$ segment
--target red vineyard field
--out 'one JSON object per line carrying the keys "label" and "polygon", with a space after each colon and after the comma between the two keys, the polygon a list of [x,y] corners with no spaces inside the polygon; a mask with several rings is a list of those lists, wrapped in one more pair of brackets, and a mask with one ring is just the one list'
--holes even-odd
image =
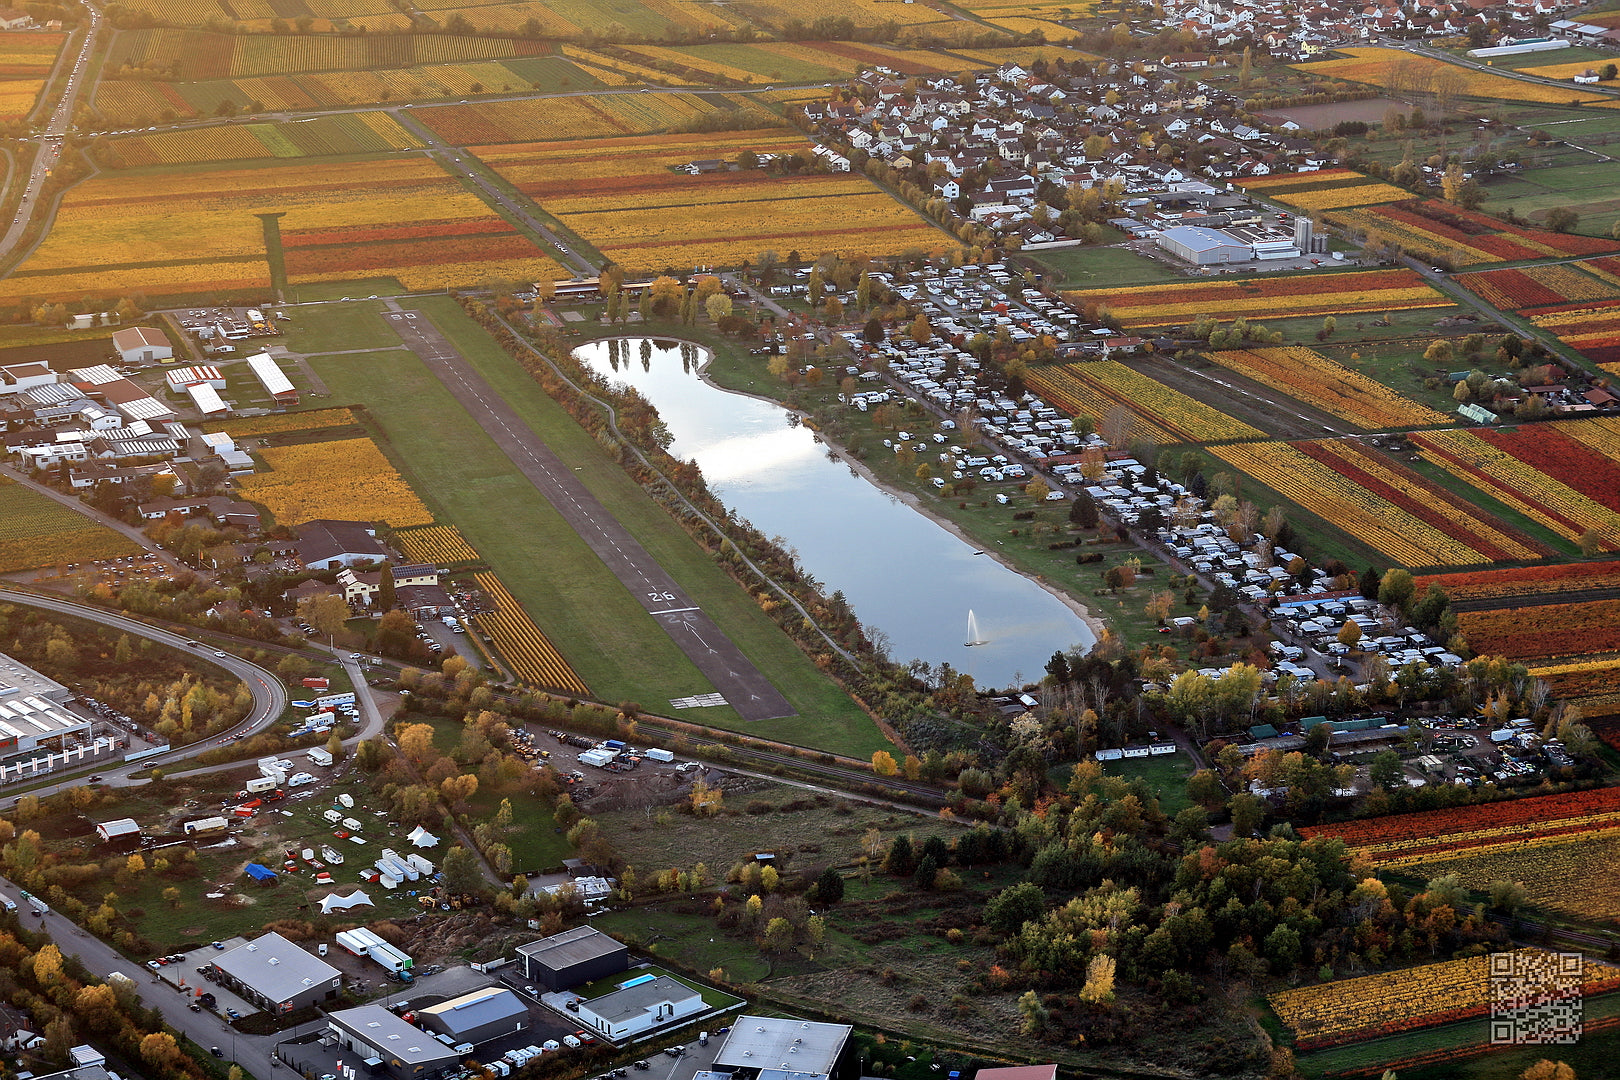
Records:
{"label": "red vineyard field", "polygon": [[1430,842],[1437,850],[1447,850],[1445,837],[1451,834],[1521,826],[1540,826],[1534,832],[1557,827],[1558,821],[1591,815],[1620,813],[1620,788],[1599,788],[1584,791],[1399,815],[1326,825],[1301,827],[1298,831],[1306,837],[1323,836],[1335,837],[1356,848],[1418,840]]}

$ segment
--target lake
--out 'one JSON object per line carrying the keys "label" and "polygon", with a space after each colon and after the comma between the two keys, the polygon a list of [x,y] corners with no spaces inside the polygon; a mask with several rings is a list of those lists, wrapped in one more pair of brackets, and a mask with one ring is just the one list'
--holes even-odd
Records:
{"label": "lake", "polygon": [[[656,409],[672,437],[671,453],[698,464],[712,491],[734,513],[796,553],[802,567],[830,593],[841,590],[870,635],[887,642],[891,658],[903,663],[915,658],[970,674],[981,688],[1001,688],[1040,678],[1053,651],[1092,645],[1095,637],[1084,621],[1043,587],[998,563],[924,513],[872,483],[834,457],[812,431],[795,424],[784,407],[712,386],[699,377],[710,353],[698,345],[669,339],[627,338],[592,342],[573,353],[588,369],[638,390]],[[968,647],[971,611],[981,644]]]}

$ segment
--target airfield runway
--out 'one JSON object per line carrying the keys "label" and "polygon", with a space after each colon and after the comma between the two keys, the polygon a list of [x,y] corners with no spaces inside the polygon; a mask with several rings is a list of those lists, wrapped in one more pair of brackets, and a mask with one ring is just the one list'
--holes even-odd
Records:
{"label": "airfield runway", "polygon": [[574,475],[422,313],[415,311],[390,311],[386,316],[407,347],[414,352],[584,541],[745,720],[773,719],[796,715],[789,702]]}

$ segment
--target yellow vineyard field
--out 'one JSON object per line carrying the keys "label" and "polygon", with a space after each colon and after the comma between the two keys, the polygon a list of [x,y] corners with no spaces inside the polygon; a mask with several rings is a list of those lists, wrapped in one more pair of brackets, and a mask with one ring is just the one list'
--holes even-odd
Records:
{"label": "yellow vineyard field", "polygon": [[394,533],[394,540],[408,560],[420,563],[445,564],[476,562],[480,559],[478,554],[453,525],[430,525]]}
{"label": "yellow vineyard field", "polygon": [[478,626],[489,635],[496,649],[519,679],[535,685],[581,695],[588,694],[588,688],[516,600],[494,575],[486,572],[474,575],[476,580],[495,608],[495,612],[476,616]]}
{"label": "yellow vineyard field", "polygon": [[0,478],[0,572],[12,572],[75,562],[88,562],[140,553],[141,547],[123,534],[91,522],[85,517],[37,492],[5,478]]}
{"label": "yellow vineyard field", "polygon": [[1610,100],[1607,95],[1596,94],[1574,85],[1567,89],[1513,79],[1506,76],[1412,54],[1396,49],[1371,47],[1345,49],[1347,58],[1297,65],[1296,69],[1313,74],[1369,84],[1399,92],[1430,92],[1444,81],[1453,84],[1460,95],[1543,103],[1568,104]]}
{"label": "yellow vineyard field", "polygon": [[240,487],[245,499],[264,505],[279,525],[294,525],[323,518],[382,522],[396,528],[432,522],[432,515],[371,440],[361,438],[264,449],[261,455],[272,471],[241,478]]}

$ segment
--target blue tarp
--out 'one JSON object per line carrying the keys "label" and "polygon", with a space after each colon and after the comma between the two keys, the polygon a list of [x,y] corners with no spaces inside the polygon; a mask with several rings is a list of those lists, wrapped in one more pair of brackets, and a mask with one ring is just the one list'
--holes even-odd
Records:
{"label": "blue tarp", "polygon": [[267,882],[276,880],[278,874],[263,865],[255,863],[248,863],[245,869],[247,874],[256,881]]}

